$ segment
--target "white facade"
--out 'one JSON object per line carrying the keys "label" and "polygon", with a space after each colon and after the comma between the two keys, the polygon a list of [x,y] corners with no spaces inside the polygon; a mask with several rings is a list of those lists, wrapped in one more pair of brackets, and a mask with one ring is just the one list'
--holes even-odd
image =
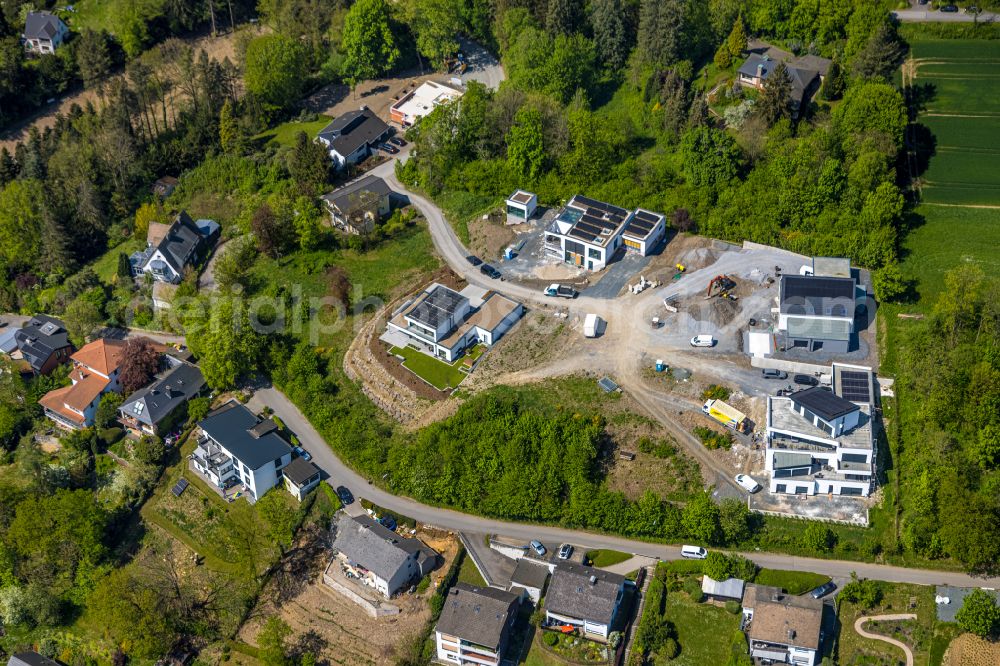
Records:
{"label": "white facade", "polygon": [[191,457],[193,466],[212,481],[219,488],[227,488],[227,482],[237,478],[256,501],[269,490],[282,482],[280,470],[292,460],[291,449],[277,459],[266,462],[253,470],[222,444],[201,431],[199,443]]}
{"label": "white facade", "polygon": [[607,639],[610,632],[609,625],[584,619],[576,618],[546,611],[546,619],[550,622],[555,622],[572,625],[580,628],[585,636],[596,637]]}
{"label": "white facade", "polygon": [[537,208],[537,196],[536,194],[519,189],[507,198],[506,203],[507,224],[519,224],[525,222],[534,215]]}
{"label": "white facade", "polygon": [[462,90],[434,81],[426,81],[415,90],[404,96],[390,107],[390,117],[392,121],[397,123],[404,127],[409,127],[441,105],[459,98],[464,94]]}
{"label": "white facade", "polygon": [[53,54],[57,48],[63,44],[70,30],[62,20],[48,12],[30,12],[27,19],[26,29],[41,22],[47,26],[46,30],[51,31],[51,37],[39,33],[29,37],[25,34],[25,49],[30,52],[44,55]]}
{"label": "white facade", "polygon": [[493,648],[478,645],[462,640],[455,636],[435,631],[436,654],[438,659],[447,663],[464,664],[482,664],[486,666],[496,666],[499,662],[500,654]]}
{"label": "white facade", "polygon": [[[343,553],[338,553],[337,557],[347,570],[355,576],[358,581],[374,589],[386,598],[390,598],[398,592],[405,585],[419,576],[420,571],[415,554],[411,554],[400,568],[396,570],[390,578],[386,579],[365,568],[362,564],[353,561]],[[388,543],[385,547],[392,547]]]}
{"label": "white facade", "polygon": [[621,247],[645,256],[657,246],[665,234],[665,216],[639,208],[632,211],[577,195],[566,204],[563,210],[545,230],[544,247],[546,255],[589,271],[599,271],[606,267]]}

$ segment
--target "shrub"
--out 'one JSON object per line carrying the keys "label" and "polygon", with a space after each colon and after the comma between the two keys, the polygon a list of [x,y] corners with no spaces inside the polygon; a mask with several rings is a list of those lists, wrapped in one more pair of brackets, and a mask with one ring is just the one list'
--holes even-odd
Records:
{"label": "shrub", "polygon": [[723,400],[728,400],[732,392],[727,387],[715,384],[711,384],[702,392],[701,397],[702,400],[714,399]]}
{"label": "shrub", "polygon": [[658,653],[670,660],[674,659],[678,656],[680,649],[678,642],[673,638],[668,638],[660,649]]}
{"label": "shrub", "polygon": [[805,547],[815,551],[826,552],[832,549],[836,544],[837,538],[833,531],[826,525],[818,522],[811,522],[806,528],[801,538],[801,544]]}
{"label": "shrub", "polygon": [[543,640],[546,645],[553,647],[558,643],[559,637],[557,633],[551,631],[547,631],[543,633]]}
{"label": "shrub", "polygon": [[730,613],[735,615],[741,612],[741,603],[734,600],[730,600],[725,602],[725,609]]}
{"label": "shrub", "polygon": [[693,601],[700,603],[703,599],[704,596],[702,590],[701,582],[696,578],[691,577],[684,581],[683,586],[684,591],[690,596]]}
{"label": "shrub", "polygon": [[106,428],[100,431],[99,437],[105,448],[110,446],[120,440],[124,435],[124,429],[117,427],[112,427],[110,428]]}
{"label": "shrub", "polygon": [[868,580],[860,580],[852,573],[852,581],[846,584],[841,591],[840,598],[849,602],[857,605],[864,609],[874,608],[879,602],[882,596],[882,592],[880,587],[876,581]]}
{"label": "shrub", "polygon": [[731,448],[732,442],[732,437],[730,433],[719,433],[709,428],[701,426],[696,426],[692,431],[701,441],[705,447],[712,450],[722,448],[727,450]]}
{"label": "shrub", "polygon": [[419,582],[416,587],[416,593],[421,594],[429,588],[431,580],[429,575],[425,575]]}

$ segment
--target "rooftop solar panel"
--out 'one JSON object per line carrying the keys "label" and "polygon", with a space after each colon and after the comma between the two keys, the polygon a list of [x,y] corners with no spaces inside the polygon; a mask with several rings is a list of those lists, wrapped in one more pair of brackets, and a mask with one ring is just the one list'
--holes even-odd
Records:
{"label": "rooftop solar panel", "polygon": [[575,227],[569,231],[568,235],[587,241],[593,241],[597,236],[597,234],[587,232],[583,230],[578,227]]}
{"label": "rooftop solar panel", "polygon": [[641,209],[636,211],[635,216],[654,225],[659,221],[660,217],[657,215],[648,211],[642,210]]}
{"label": "rooftop solar panel", "polygon": [[790,398],[792,402],[801,405],[810,411],[828,422],[858,409],[858,407],[847,400],[819,387],[814,387],[791,394]]}
{"label": "rooftop solar panel", "polygon": [[871,403],[870,380],[869,373],[857,371],[841,371],[840,376],[840,392],[842,397],[852,402]]}
{"label": "rooftop solar panel", "polygon": [[800,276],[787,275],[782,278],[784,282],[784,298],[811,298],[815,297],[832,298],[854,298],[854,280],[849,278],[839,278]]}

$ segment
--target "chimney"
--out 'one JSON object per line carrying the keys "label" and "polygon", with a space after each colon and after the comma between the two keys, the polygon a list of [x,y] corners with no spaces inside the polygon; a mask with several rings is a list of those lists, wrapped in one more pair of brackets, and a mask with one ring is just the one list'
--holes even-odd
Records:
{"label": "chimney", "polygon": [[591,575],[589,580],[592,585],[596,584],[597,580],[597,576],[595,575]]}
{"label": "chimney", "polygon": [[763,77],[764,67],[763,63],[759,63],[757,66],[757,71],[756,75],[758,79]]}

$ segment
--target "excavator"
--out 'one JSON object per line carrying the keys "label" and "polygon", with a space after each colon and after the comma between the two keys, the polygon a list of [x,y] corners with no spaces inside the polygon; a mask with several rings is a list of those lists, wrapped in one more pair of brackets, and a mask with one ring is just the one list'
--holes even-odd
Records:
{"label": "excavator", "polygon": [[708,287],[706,299],[709,299],[717,295],[721,296],[725,298],[731,297],[728,292],[736,287],[736,283],[726,275],[718,275],[711,280]]}

